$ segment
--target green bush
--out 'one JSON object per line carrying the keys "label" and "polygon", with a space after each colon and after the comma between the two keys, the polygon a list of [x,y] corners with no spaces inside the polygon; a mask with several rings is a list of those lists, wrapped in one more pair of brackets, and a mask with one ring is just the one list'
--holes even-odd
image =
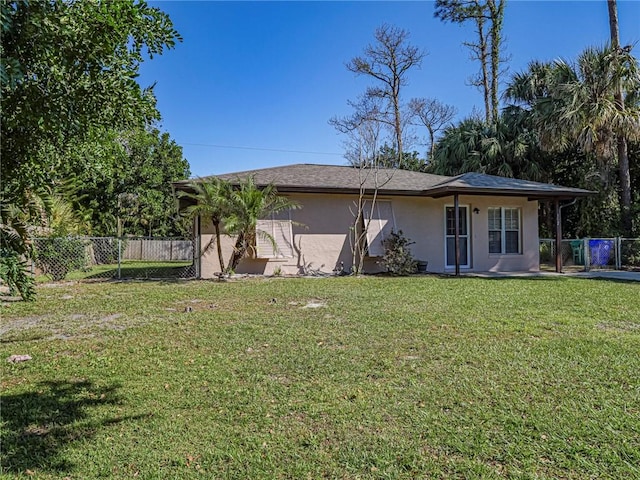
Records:
{"label": "green bush", "polygon": [[[93,257],[96,265],[109,264],[113,264],[117,262],[118,254],[118,246],[117,239],[111,238],[96,238],[92,240]],[[124,241],[123,243],[123,249],[125,248]]]}
{"label": "green bush", "polygon": [[623,267],[640,267],[640,240],[624,240],[623,238],[621,248],[621,262]]}
{"label": "green bush", "polygon": [[3,248],[0,251],[0,278],[7,284],[11,295],[19,295],[25,300],[30,301],[35,299],[35,293],[34,280],[29,271],[26,263],[15,251]]}
{"label": "green bush", "polygon": [[52,237],[54,238],[38,239],[36,242],[36,266],[45,274],[50,276],[54,281],[63,280],[70,271],[79,270],[87,266],[87,259],[85,243],[82,239],[70,237]]}
{"label": "green bush", "polygon": [[400,229],[398,232],[392,232],[390,236],[384,241],[385,253],[380,263],[386,269],[387,273],[400,276],[414,274],[417,269],[417,262],[412,255],[409,246],[415,243],[404,237],[403,233]]}
{"label": "green bush", "polygon": [[551,242],[545,242],[540,242],[540,263],[550,263],[554,260],[553,251],[553,246]]}

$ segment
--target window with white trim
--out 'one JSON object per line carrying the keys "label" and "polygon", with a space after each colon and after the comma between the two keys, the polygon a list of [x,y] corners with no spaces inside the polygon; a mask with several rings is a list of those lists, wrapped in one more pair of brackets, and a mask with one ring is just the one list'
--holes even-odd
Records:
{"label": "window with white trim", "polygon": [[292,224],[289,211],[272,216],[270,219],[259,219],[256,224],[256,258],[268,259],[287,258],[294,258]]}
{"label": "window with white trim", "polygon": [[490,207],[488,211],[489,254],[518,254],[522,253],[521,246],[522,242],[521,235],[522,226],[521,217],[521,209],[509,207]]}
{"label": "window with white trim", "polygon": [[363,206],[363,220],[366,231],[367,247],[368,256],[373,257],[380,257],[384,256],[385,250],[384,241],[395,229],[395,225],[391,201],[382,200],[378,200],[373,203],[370,201],[366,201]]}

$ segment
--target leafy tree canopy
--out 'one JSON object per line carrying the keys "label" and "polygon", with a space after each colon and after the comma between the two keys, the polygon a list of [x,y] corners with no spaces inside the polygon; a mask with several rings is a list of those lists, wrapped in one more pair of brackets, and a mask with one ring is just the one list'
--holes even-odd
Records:
{"label": "leafy tree canopy", "polygon": [[140,64],[146,55],[151,57],[174,45],[180,38],[167,15],[158,9],[133,0],[85,1],[2,1],[2,48],[3,66],[1,71],[2,149],[2,177],[31,188],[48,183],[50,173],[48,154],[52,151],[85,139],[94,131],[106,128],[115,129],[141,128],[159,118],[151,88],[142,88],[136,81]]}
{"label": "leafy tree canopy", "polygon": [[[0,133],[1,137],[0,240],[5,248],[2,255],[2,277],[14,285],[25,285],[26,275],[20,257],[32,255],[31,238],[38,232],[63,233],[114,233],[115,218],[121,214],[112,205],[121,193],[135,195],[143,206],[137,215],[140,231],[168,231],[165,212],[176,210],[168,205],[171,195],[169,182],[188,176],[188,167],[179,148],[168,136],[149,127],[160,118],[152,88],[142,88],[136,80],[141,62],[173,47],[180,38],[168,16],[157,8],[148,6],[144,0],[3,0],[0,4],[1,41],[0,46]],[[28,287],[20,290],[24,298],[31,297]]]}
{"label": "leafy tree canopy", "polygon": [[[73,195],[68,196],[75,201],[76,208],[90,218],[91,234],[101,236],[110,236],[118,234],[129,235],[169,236],[187,233],[180,228],[171,182],[188,178],[190,172],[187,160],[183,158],[182,149],[166,132],[162,133],[155,127],[124,132],[106,132],[102,139],[92,138],[79,146],[69,149],[59,163],[65,177],[73,179],[75,187]],[[71,162],[64,164],[64,158],[72,158]],[[122,230],[118,233],[118,218]]]}

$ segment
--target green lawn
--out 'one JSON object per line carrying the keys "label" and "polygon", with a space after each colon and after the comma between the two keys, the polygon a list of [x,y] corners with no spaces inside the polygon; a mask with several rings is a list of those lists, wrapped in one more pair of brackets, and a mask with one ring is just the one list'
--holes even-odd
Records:
{"label": "green lawn", "polygon": [[[195,274],[192,261],[153,261],[123,260],[120,266],[120,278],[125,279],[129,279],[133,278],[137,279],[192,278]],[[82,269],[70,271],[65,277],[65,280],[71,280],[114,279],[118,279],[118,263],[113,264],[104,264],[96,265]],[[52,281],[51,276],[44,274],[38,274],[35,278],[37,283],[47,283]]]}
{"label": "green lawn", "polygon": [[[550,277],[519,279],[442,278],[426,276],[410,278],[253,279],[234,282],[109,282],[40,287],[37,303],[9,302],[2,307],[0,358],[2,365],[2,469],[6,478],[136,478],[150,479],[215,478],[259,479],[374,478],[596,478],[601,479],[640,478],[640,285],[602,280]],[[17,364],[5,363],[10,354],[30,354],[34,360]]]}

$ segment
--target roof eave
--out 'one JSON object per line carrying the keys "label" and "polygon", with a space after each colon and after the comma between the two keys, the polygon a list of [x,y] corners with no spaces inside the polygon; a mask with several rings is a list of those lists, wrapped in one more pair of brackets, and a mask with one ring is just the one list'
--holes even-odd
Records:
{"label": "roof eave", "polygon": [[440,198],[457,194],[460,195],[487,195],[496,196],[519,197],[527,196],[529,200],[564,199],[570,199],[589,196],[598,193],[585,190],[567,190],[547,191],[532,189],[506,189],[492,188],[470,187],[440,187],[425,191],[423,195],[434,198]]}

